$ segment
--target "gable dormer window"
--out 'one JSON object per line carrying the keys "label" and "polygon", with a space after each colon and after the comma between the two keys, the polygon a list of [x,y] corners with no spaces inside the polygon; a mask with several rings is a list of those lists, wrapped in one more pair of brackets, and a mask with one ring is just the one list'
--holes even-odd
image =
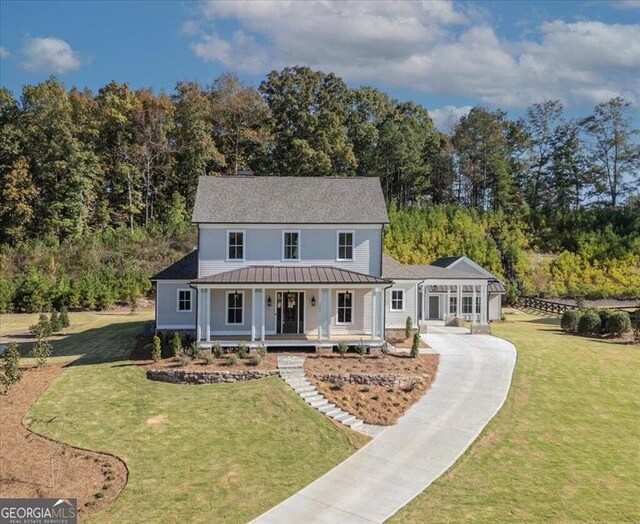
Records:
{"label": "gable dormer window", "polygon": [[283,260],[300,260],[300,231],[283,231]]}
{"label": "gable dormer window", "polygon": [[338,231],[337,236],[337,261],[352,261],[354,248],[353,249],[354,237],[354,231]]}
{"label": "gable dormer window", "polygon": [[245,256],[245,232],[242,230],[233,230],[231,231],[227,231],[227,260],[244,260]]}

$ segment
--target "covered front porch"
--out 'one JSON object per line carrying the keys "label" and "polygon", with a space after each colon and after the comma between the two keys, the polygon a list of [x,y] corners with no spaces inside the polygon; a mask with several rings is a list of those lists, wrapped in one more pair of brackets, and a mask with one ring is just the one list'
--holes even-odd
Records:
{"label": "covered front porch", "polygon": [[389,281],[376,277],[334,267],[318,266],[247,266],[201,278],[191,282],[197,293],[196,334],[198,343],[208,345],[214,340],[228,339],[231,343],[247,337],[249,342],[266,342],[268,337],[279,337],[279,342],[292,344],[330,343],[337,336],[347,336],[354,340],[382,341],[384,336],[384,287]]}

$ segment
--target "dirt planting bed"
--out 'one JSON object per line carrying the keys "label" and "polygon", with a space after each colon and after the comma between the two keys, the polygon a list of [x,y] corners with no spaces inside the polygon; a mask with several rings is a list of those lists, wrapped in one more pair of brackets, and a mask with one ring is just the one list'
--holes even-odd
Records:
{"label": "dirt planting bed", "polygon": [[[367,423],[381,425],[390,425],[395,423],[430,387],[436,375],[439,359],[438,355],[430,354],[412,358],[407,356],[363,357],[349,355],[345,357],[331,356],[308,357],[305,361],[305,372],[309,379],[324,396],[343,409],[361,418]],[[377,385],[381,378],[404,385],[388,386]],[[331,377],[331,381],[321,380],[317,377]],[[336,380],[336,376],[342,376],[343,380]]]}
{"label": "dirt planting bed", "polygon": [[148,370],[167,370],[171,369],[197,372],[216,371],[271,371],[277,369],[277,356],[272,354],[267,354],[258,365],[252,365],[252,355],[241,359],[237,359],[237,363],[232,365],[228,355],[223,356],[222,358],[216,359],[211,363],[207,363],[205,359],[193,359],[188,365],[183,366],[179,359],[171,358],[166,358],[156,363],[149,359],[135,361]]}
{"label": "dirt planting bed", "polygon": [[[126,484],[128,472],[124,462],[114,456],[80,449],[39,436],[25,428],[30,422],[25,416],[34,402],[62,372],[63,366],[51,364],[41,368],[25,369],[21,382],[14,386],[7,395],[0,395],[0,412],[2,416],[0,435],[0,498],[78,498],[78,515],[82,518],[104,509],[115,500]],[[53,419],[45,422],[53,425],[63,422]]]}

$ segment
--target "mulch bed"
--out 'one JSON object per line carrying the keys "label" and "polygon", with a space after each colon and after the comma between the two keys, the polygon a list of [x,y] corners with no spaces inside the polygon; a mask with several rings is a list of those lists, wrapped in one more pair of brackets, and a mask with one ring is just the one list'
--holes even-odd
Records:
{"label": "mulch bed", "polygon": [[[22,380],[11,388],[7,395],[0,395],[0,411],[2,415],[2,428],[0,432],[0,498],[76,498],[78,502],[78,513],[81,518],[105,509],[114,501],[126,485],[128,473],[125,463],[115,456],[80,449],[40,436],[23,427],[22,421],[33,403],[62,372],[64,366],[57,364],[50,364],[42,368],[25,369]],[[56,424],[56,419],[51,419],[46,424]]]}
{"label": "mulch bed", "polygon": [[[399,338],[387,337],[386,341],[390,344],[396,348],[401,349],[411,349],[413,340],[412,337],[406,338]],[[427,344],[420,338],[419,347],[422,349],[431,347]]]}
{"label": "mulch bed", "polygon": [[[394,424],[430,387],[436,375],[439,360],[439,356],[434,353],[413,358],[407,356],[365,357],[347,355],[346,357],[332,356],[308,357],[304,362],[305,372],[309,379],[326,398],[346,411],[371,424],[388,425]],[[345,383],[340,386],[317,380],[312,375],[316,373],[323,374],[352,373],[365,374],[388,374],[411,375],[424,374],[428,377],[413,387],[391,387]]]}

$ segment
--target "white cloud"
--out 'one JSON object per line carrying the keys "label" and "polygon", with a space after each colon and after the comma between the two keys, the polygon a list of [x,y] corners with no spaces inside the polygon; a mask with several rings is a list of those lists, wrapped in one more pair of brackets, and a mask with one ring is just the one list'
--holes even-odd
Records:
{"label": "white cloud", "polygon": [[65,41],[54,37],[36,37],[28,39],[23,48],[24,59],[21,65],[25,69],[31,71],[56,73],[60,74],[77,69],[81,66],[83,61],[81,55],[76,51]]}
{"label": "white cloud", "polygon": [[617,0],[612,2],[612,5],[618,9],[624,10],[633,9],[640,9],[640,0]]}
{"label": "white cloud", "polygon": [[[347,2],[248,1],[241,2],[208,1],[201,5],[198,38],[190,45],[196,54],[206,60],[217,61],[231,68],[256,73],[291,65],[304,65],[339,74],[351,82],[382,82],[435,94],[468,96],[493,106],[516,107],[547,98],[559,98],[569,105],[573,102],[599,102],[612,93],[640,99],[640,24],[609,24],[593,21],[568,22],[555,20],[542,23],[533,33],[515,40],[500,38],[491,26],[490,18],[468,7],[462,8],[450,1]],[[231,20],[240,28],[229,37],[222,35],[219,24],[223,20]]]}
{"label": "white cloud", "polygon": [[450,105],[434,109],[429,109],[429,114],[436,128],[443,132],[451,132],[462,116],[467,116],[473,107],[472,105],[456,106]]}
{"label": "white cloud", "polygon": [[8,50],[7,50],[2,46],[0,46],[0,59],[2,59],[8,57],[10,54]]}

